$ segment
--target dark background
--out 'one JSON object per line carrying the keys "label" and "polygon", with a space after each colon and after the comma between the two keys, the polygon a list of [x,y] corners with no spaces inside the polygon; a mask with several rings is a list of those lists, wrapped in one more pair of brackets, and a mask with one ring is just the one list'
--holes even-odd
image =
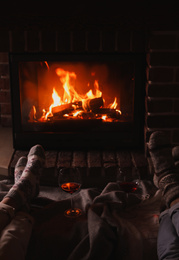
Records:
{"label": "dark background", "polygon": [[177,1],[120,1],[121,0],[115,1],[104,1],[99,0],[93,1],[74,1],[76,0],[68,1],[37,1],[6,1],[5,3],[1,3],[0,10],[0,29],[31,29],[48,28],[67,29],[73,29],[78,28],[82,29],[94,27],[101,28],[106,25],[110,28],[119,27],[127,28],[146,29],[158,29],[177,30],[179,27],[179,10]]}

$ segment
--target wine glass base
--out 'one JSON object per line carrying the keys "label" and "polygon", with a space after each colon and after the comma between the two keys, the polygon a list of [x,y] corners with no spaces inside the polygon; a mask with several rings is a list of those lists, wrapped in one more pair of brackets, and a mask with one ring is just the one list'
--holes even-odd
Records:
{"label": "wine glass base", "polygon": [[80,216],[82,213],[81,209],[75,208],[73,209],[67,209],[64,213],[65,216],[68,217],[74,218]]}

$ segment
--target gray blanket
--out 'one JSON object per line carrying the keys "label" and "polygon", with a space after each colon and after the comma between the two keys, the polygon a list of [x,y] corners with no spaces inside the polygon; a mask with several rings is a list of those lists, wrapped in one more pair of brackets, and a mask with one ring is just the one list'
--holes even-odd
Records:
{"label": "gray blanket", "polygon": [[[110,183],[101,191],[94,189],[83,189],[77,194],[73,196],[74,205],[82,209],[83,213],[80,217],[73,219],[65,217],[63,213],[70,205],[70,199],[68,194],[60,192],[58,187],[41,187],[41,191],[38,198],[33,201],[33,209],[32,213],[36,219],[28,251],[27,259],[53,259],[83,260],[92,259],[111,259],[140,260],[157,259],[156,247],[157,235],[159,224],[158,220],[161,197],[161,195],[153,186],[150,182],[139,181],[139,189],[134,193],[128,194],[120,189],[118,183]],[[2,198],[10,186],[4,183],[0,183],[1,193]]]}

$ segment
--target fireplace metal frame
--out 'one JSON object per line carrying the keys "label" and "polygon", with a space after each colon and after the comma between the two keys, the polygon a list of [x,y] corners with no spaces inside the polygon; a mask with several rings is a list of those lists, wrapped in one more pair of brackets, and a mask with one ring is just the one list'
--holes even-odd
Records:
{"label": "fireplace metal frame", "polygon": [[[13,148],[18,149],[25,150],[38,143],[44,146],[45,149],[105,149],[144,148],[144,131],[145,93],[146,71],[146,58],[144,53],[78,53],[80,54],[68,53],[64,54],[58,53],[9,53],[10,75],[11,95],[12,111],[13,133]],[[135,82],[134,105],[134,122],[122,123],[120,122],[112,123],[111,127],[104,127],[104,130],[100,131],[97,130],[98,126],[93,130],[88,127],[84,127],[82,131],[52,131],[40,132],[23,131],[21,120],[20,95],[19,78],[18,63],[21,61],[39,61],[43,60],[54,61],[58,60],[69,61],[70,59],[77,61],[90,61],[97,60],[104,61],[108,59],[116,61],[118,60],[123,61],[132,61],[135,65]],[[75,123],[73,121],[71,129]]]}

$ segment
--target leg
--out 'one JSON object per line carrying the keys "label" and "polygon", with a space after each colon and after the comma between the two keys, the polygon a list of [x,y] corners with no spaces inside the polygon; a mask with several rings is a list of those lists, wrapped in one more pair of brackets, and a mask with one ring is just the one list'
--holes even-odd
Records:
{"label": "leg", "polygon": [[27,163],[22,173],[20,179],[19,177],[13,186],[5,197],[5,199],[11,199],[11,204],[13,199],[14,201],[16,210],[20,209],[21,207],[25,205],[28,207],[30,203],[31,199],[37,195],[39,191],[39,184],[40,174],[43,167],[45,163],[45,156],[43,148],[39,145],[37,145],[33,147],[29,151]]}
{"label": "leg", "polygon": [[[13,199],[9,197],[5,197],[0,204],[0,233],[6,225],[13,219],[15,215],[15,211],[17,210],[16,205],[16,201]],[[23,171],[25,168],[27,162],[27,158],[25,157],[21,157],[18,161],[16,165],[15,166],[14,175],[14,179],[15,183],[17,183],[21,176]]]}
{"label": "leg", "polygon": [[148,145],[155,172],[156,182],[157,180],[157,185],[161,191],[162,192],[162,196],[165,202],[166,206],[166,207],[170,207],[171,203],[175,200],[179,198],[179,172],[176,170],[173,156],[172,155],[172,149],[169,141],[164,134],[165,133],[159,132],[155,132],[150,136],[149,145]]}
{"label": "leg", "polygon": [[8,225],[15,215],[15,208],[9,205],[2,202],[0,202],[0,233],[3,230],[6,225]]}
{"label": "leg", "polygon": [[37,146],[32,147],[29,153],[27,163],[24,167],[24,170],[21,169],[23,168],[22,161],[26,161],[21,159],[21,163],[17,164],[15,175],[15,183],[3,200],[0,203],[0,259],[5,260],[17,259],[18,260],[25,259],[26,250],[27,248],[31,233],[33,224],[33,219],[28,213],[22,212],[22,208],[29,208],[30,200],[35,197],[38,193],[39,181],[39,177],[41,169],[45,162],[45,157],[43,149],[41,146],[37,145]]}
{"label": "leg", "polygon": [[157,248],[159,260],[170,259],[174,260],[175,259],[179,259],[179,238],[177,234],[176,230],[173,224],[169,213],[167,209],[166,211],[162,212],[160,216],[160,225],[158,235],[158,239]]}
{"label": "leg", "polygon": [[17,260],[24,260],[26,255],[27,249],[31,234],[33,225],[33,219],[29,214],[22,212],[18,212],[8,225],[5,227],[1,233],[0,238],[0,259],[3,260],[12,260],[10,259]]}
{"label": "leg", "polygon": [[164,201],[165,207],[169,209],[161,214],[160,222],[160,226],[158,236],[158,253],[159,259],[173,259],[171,260],[179,259],[179,207],[175,204],[179,202],[179,173],[175,166],[174,159],[172,155],[172,151],[169,140],[167,140],[166,136],[161,132],[154,132],[151,136],[149,142],[149,150],[153,164],[155,172],[155,180],[159,189],[161,190],[162,194],[162,198]]}
{"label": "leg", "polygon": [[179,203],[175,203],[177,204],[173,204],[173,206],[169,209],[169,213],[173,224],[177,233],[177,234],[179,238]]}

